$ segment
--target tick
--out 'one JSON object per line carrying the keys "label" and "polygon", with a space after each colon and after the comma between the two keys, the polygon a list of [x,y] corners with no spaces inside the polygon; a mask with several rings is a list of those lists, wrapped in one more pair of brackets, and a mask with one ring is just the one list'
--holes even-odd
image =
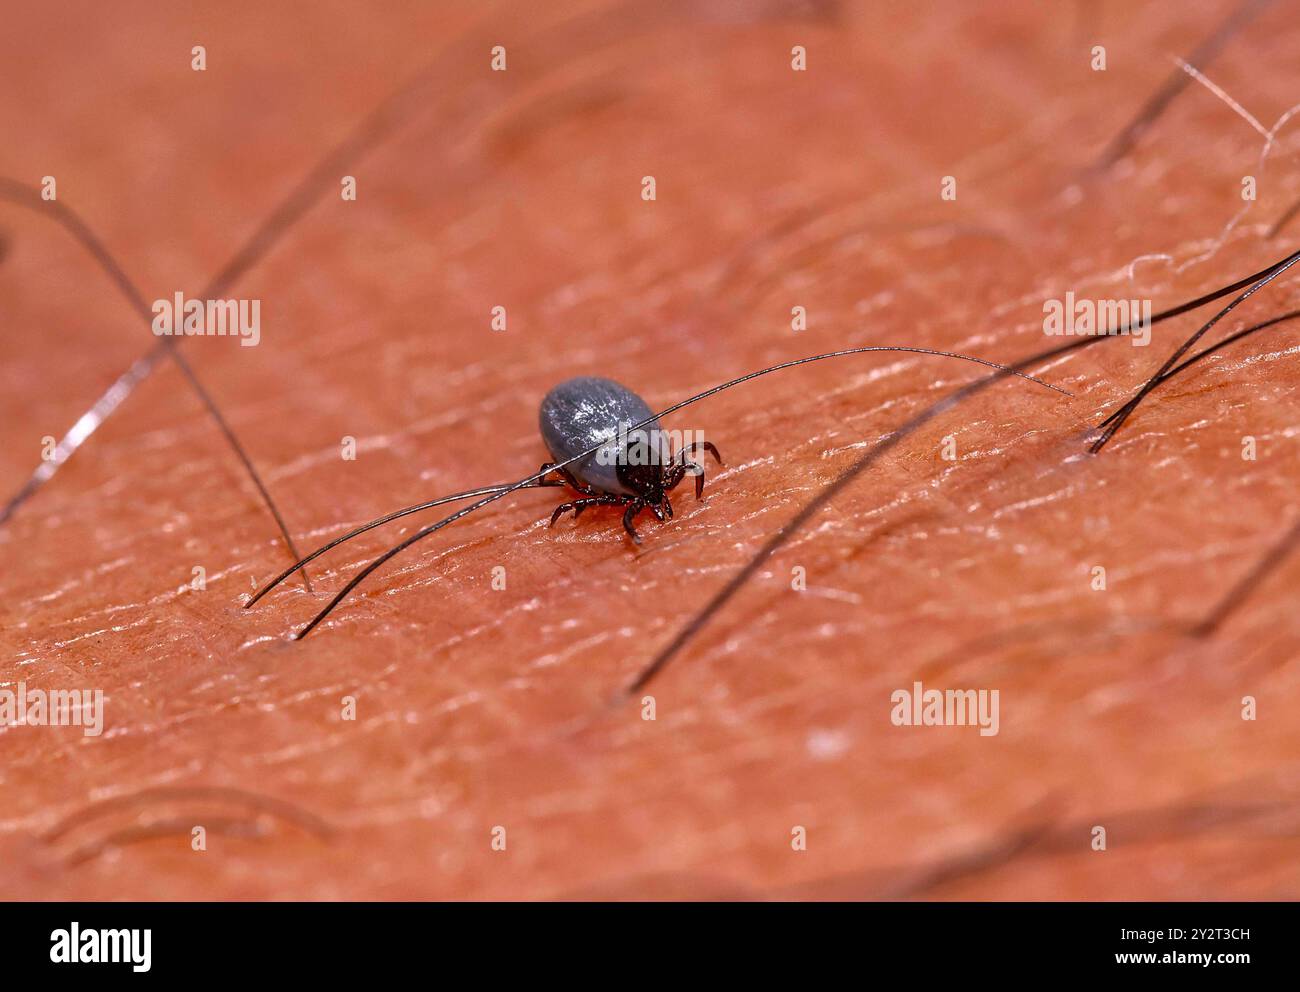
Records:
{"label": "tick", "polygon": [[[705,482],[704,465],[691,459],[701,447],[722,464],[720,453],[710,441],[696,441],[682,447],[675,455],[671,453],[671,442],[650,407],[634,392],[611,379],[584,376],[567,379],[548,392],[539,408],[540,435],[555,461],[541,466],[544,486],[559,483],[546,477],[556,475],[584,497],[557,506],[550,519],[551,527],[568,510],[577,518],[591,506],[624,506],[623,527],[634,544],[642,543],[633,521],[648,509],[661,523],[674,515],[669,493],[689,474],[695,475],[695,498],[701,499]],[[598,450],[572,461],[598,445]],[[555,463],[571,462],[569,466],[557,468]],[[644,427],[629,429],[648,420]]]}

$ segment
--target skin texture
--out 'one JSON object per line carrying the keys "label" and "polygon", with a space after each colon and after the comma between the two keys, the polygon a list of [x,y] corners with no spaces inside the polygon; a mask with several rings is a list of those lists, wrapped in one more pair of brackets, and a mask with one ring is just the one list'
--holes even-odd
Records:
{"label": "skin texture", "polygon": [[[0,890],[9,898],[1294,898],[1300,891],[1296,572],[1288,562],[1208,641],[1182,637],[1295,519],[1297,327],[1279,324],[1158,391],[1100,456],[1084,457],[1083,432],[1117,407],[1212,310],[1156,327],[1150,348],[1109,340],[1039,372],[1075,398],[1009,380],[920,430],[816,517],[649,687],[658,719],[616,693],[755,549],[869,445],[982,370],[938,357],[864,355],[778,373],[673,415],[664,427],[704,431],[728,457],[697,504],[683,487],[668,525],[642,517],[643,546],[630,549],[614,509],[545,527],[561,490],[523,491],[437,534],[379,572],[304,642],[288,640],[362,564],[417,525],[408,519],[339,549],[312,568],[315,596],[294,579],[249,612],[242,599],[288,561],[250,482],[174,366],[164,365],[0,534],[0,636],[6,683],[106,691],[106,731],[94,739],[73,728],[0,728]],[[1299,194],[1295,131],[1284,128],[1261,166],[1262,135],[1202,85],[1188,86],[1114,167],[1087,175],[1088,166],[1231,8],[1219,2],[1154,5],[723,3],[623,5],[573,4],[343,4],[42,4],[6,13],[0,171],[36,185],[49,174],[151,299],[198,291],[301,178],[377,104],[422,69],[428,80],[403,127],[354,166],[359,199],[343,203],[332,175],[319,202],[229,294],[262,300],[262,344],[198,338],[183,346],[258,465],[304,550],[399,505],[530,474],[547,455],[536,432],[537,402],[572,374],[625,381],[655,408],[773,362],[859,344],[918,345],[1009,361],[1045,348],[1042,301],[1063,296],[1151,299],[1158,310],[1241,277],[1297,248],[1300,227],[1268,231]],[[41,215],[2,206],[0,476],[11,493],[38,463],[41,437],[60,434],[154,338],[82,249]],[[1300,98],[1300,20],[1279,3],[1245,26],[1205,72],[1267,128]],[[890,694],[920,679],[929,687],[999,689],[1001,732],[892,726]],[[1222,323],[1223,334],[1299,304],[1295,278],[1283,277]],[[807,46],[809,71],[791,72],[791,46]],[[190,850],[193,824],[210,827],[206,852]],[[488,71],[496,44],[508,47],[508,72]],[[207,46],[207,72],[188,66],[194,44]],[[489,329],[493,306],[508,308],[507,332]],[[1096,44],[1107,46],[1106,72],[1088,67]],[[1105,853],[1090,849],[1093,826],[1109,831]],[[1258,201],[1242,202],[1245,175],[1258,178]],[[793,306],[807,307],[808,329],[791,331]]]}

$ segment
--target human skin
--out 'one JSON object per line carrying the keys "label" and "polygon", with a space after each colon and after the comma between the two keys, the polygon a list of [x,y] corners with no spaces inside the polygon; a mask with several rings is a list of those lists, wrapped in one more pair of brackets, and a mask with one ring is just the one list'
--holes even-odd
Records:
{"label": "human skin", "polygon": [[[1283,564],[1209,639],[1186,635],[1294,520],[1297,328],[1284,323],[1221,353],[1154,394],[1102,453],[1087,456],[1084,433],[1123,402],[1214,307],[1157,326],[1146,349],[1117,337],[1034,371],[1074,397],[1011,378],[921,427],[819,513],[641,694],[619,695],[661,646],[782,525],[874,442],[986,369],[942,357],[866,354],[779,372],[677,413],[664,426],[703,431],[723,452],[699,503],[684,484],[668,524],[642,517],[642,546],[628,544],[614,510],[546,526],[561,490],[516,493],[432,536],[374,575],[305,641],[289,640],[361,566],[431,514],[371,532],[310,566],[315,595],[294,578],[246,612],[245,597],[290,561],[250,481],[174,365],[164,364],[0,532],[0,635],[6,684],[104,690],[106,728],[0,728],[0,890],[13,899],[660,898],[1293,898],[1299,893],[1296,620],[1288,587],[1300,563]],[[227,295],[262,300],[262,343],[196,338],[181,345],[266,479],[304,552],[385,511],[466,488],[521,478],[548,458],[536,431],[536,404],[563,377],[591,373],[624,381],[657,409],[721,381],[787,359],[859,345],[917,345],[1010,362],[1045,348],[1042,302],[1065,294],[1176,304],[1254,272],[1296,248],[1300,227],[1268,230],[1298,195],[1294,130],[1282,130],[1261,169],[1262,136],[1208,89],[1192,83],[1111,168],[1086,169],[1229,9],[1228,5],[792,4],[391,4],[67,5],[11,11],[0,47],[0,173],[37,184],[48,174],[151,299],[198,293],[291,188],[377,104],[430,65],[415,111],[355,166],[358,200],[342,201],[337,180]],[[40,213],[0,204],[3,388],[0,392],[0,480],[16,491],[41,454],[155,338],[73,237]],[[1300,97],[1300,21],[1278,4],[1241,29],[1205,73],[1268,128]],[[919,679],[929,687],[999,689],[1000,732],[893,726],[890,695]],[[1284,276],[1223,321],[1216,336],[1297,306],[1296,280]],[[206,851],[191,850],[191,825],[210,825]],[[791,71],[791,46],[807,46],[808,71]],[[507,46],[508,71],[489,70],[495,44]],[[1258,177],[1258,201],[1241,200],[1245,175]],[[196,44],[207,46],[208,70],[190,70]],[[490,329],[492,307],[507,308],[507,331]],[[138,796],[97,816],[94,802]]]}

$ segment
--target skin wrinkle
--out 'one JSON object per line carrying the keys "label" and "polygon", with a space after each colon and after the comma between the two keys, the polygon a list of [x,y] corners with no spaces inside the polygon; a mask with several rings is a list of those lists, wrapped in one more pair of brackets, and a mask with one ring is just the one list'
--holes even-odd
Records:
{"label": "skin wrinkle", "polygon": [[[278,631],[298,613],[299,593],[287,597],[275,616],[250,622],[237,614],[237,597],[246,591],[244,581],[209,588],[218,596],[186,601],[183,615],[165,606],[149,606],[164,637],[159,643],[184,643],[182,633],[201,645],[172,658],[126,632],[121,642],[99,652],[123,686],[147,674],[143,661],[163,670],[141,688],[120,691],[145,704],[168,699],[161,680],[188,677],[191,671],[227,670],[234,686],[274,672],[284,691],[266,699],[275,709],[261,713],[235,706],[235,720],[205,720],[201,712],[180,739],[161,735],[131,754],[140,770],[119,756],[109,774],[130,777],[158,768],[176,748],[199,757],[190,774],[218,780],[277,750],[341,733],[326,711],[280,714],[280,702],[311,687],[368,680],[390,658],[398,664],[386,690],[401,692],[393,701],[361,694],[368,741],[332,756],[327,768],[305,760],[275,780],[328,783],[339,803],[354,811],[357,836],[352,839],[372,853],[350,894],[519,895],[519,874],[509,879],[479,851],[486,823],[507,822],[532,894],[555,894],[600,878],[636,877],[640,869],[701,867],[767,892],[806,878],[813,895],[830,859],[843,865],[927,865],[951,843],[948,825],[956,817],[987,836],[1005,829],[1008,814],[1031,804],[1008,802],[1014,778],[1028,776],[1025,788],[1053,788],[1071,780],[1072,736],[1060,731],[1042,744],[1041,768],[1024,760],[1022,739],[1008,726],[1000,743],[1012,749],[978,780],[997,813],[990,821],[946,766],[983,753],[953,735],[936,739],[891,737],[877,700],[890,689],[910,682],[915,665],[928,655],[919,649],[932,635],[907,622],[929,603],[959,604],[960,615],[978,617],[990,605],[1015,608],[1017,590],[1058,589],[1063,603],[1078,601],[1071,574],[1054,574],[1055,568],[1000,578],[1006,598],[980,591],[963,578],[913,580],[934,570],[942,577],[954,560],[981,560],[948,534],[948,509],[932,522],[907,524],[907,529],[947,540],[943,554],[918,550],[916,562],[895,560],[887,547],[878,556],[860,555],[853,570],[837,569],[841,531],[817,528],[774,563],[767,588],[709,639],[696,666],[682,677],[680,691],[661,692],[661,717],[657,728],[618,715],[598,719],[562,748],[553,741],[566,717],[586,712],[644,656],[643,635],[658,641],[669,634],[672,616],[742,561],[749,549],[825,481],[834,468],[821,458],[822,445],[805,445],[802,423],[782,419],[824,384],[836,388],[842,375],[815,376],[764,393],[762,400],[723,397],[700,415],[708,432],[738,464],[754,464],[757,470],[739,473],[733,469],[689,519],[683,513],[668,527],[653,527],[646,554],[630,559],[618,541],[615,525],[589,513],[576,529],[547,532],[540,524],[547,501],[534,496],[464,522],[466,530],[392,572],[354,621],[358,636],[305,654],[288,653],[277,638],[235,653],[230,651],[259,633]],[[371,513],[428,494],[515,476],[542,458],[534,443],[523,440],[539,390],[561,376],[616,367],[653,398],[678,396],[697,383],[709,384],[715,367],[724,373],[758,366],[775,351],[782,358],[844,343],[843,337],[869,325],[842,317],[831,325],[823,319],[903,275],[898,268],[915,260],[905,250],[883,253],[866,265],[849,248],[818,259],[813,283],[755,297],[754,310],[726,326],[696,321],[696,332],[705,334],[687,368],[664,344],[675,339],[655,327],[655,317],[628,321],[632,334],[606,333],[610,313],[628,314],[647,302],[620,283],[625,266],[641,250],[659,261],[634,277],[647,281],[674,270],[679,276],[655,306],[675,319],[691,321],[690,306],[673,313],[694,264],[707,255],[726,256],[721,229],[714,231],[704,210],[690,236],[684,226],[664,243],[638,241],[614,206],[601,222],[628,238],[630,247],[613,261],[576,256],[590,271],[602,272],[605,296],[541,325],[531,313],[507,349],[484,362],[482,350],[490,347],[476,296],[465,309],[451,305],[440,283],[425,292],[422,323],[419,313],[398,310],[380,324],[386,335],[407,344],[404,352],[419,363],[407,374],[399,364],[381,369],[367,361],[364,391],[329,364],[351,353],[324,325],[292,341],[268,342],[257,356],[258,377],[280,371],[286,387],[282,396],[268,397],[240,384],[237,364],[219,351],[212,351],[214,384],[230,387],[235,421],[245,424],[249,409],[301,419],[298,439],[267,433],[266,450],[276,466],[294,463],[301,446],[324,454],[342,433],[401,436],[404,426],[452,408],[455,403],[483,412],[403,440],[418,452],[416,466],[393,461],[361,462],[367,476],[324,458],[303,468],[301,505],[295,510],[305,529],[328,521],[365,519]],[[147,409],[103,439],[103,470],[89,464],[49,497],[83,547],[95,547],[87,540],[93,485],[102,470],[136,478],[152,469],[164,482],[169,461],[199,465],[190,478],[207,515],[182,524],[182,534],[206,543],[176,549],[146,534],[144,514],[107,519],[112,538],[137,535],[111,557],[130,555],[138,563],[113,596],[139,604],[187,578],[189,566],[218,554],[231,569],[270,575],[273,559],[266,534],[244,506],[222,509],[220,454],[206,451],[197,432],[179,431],[170,447],[147,457],[130,445],[139,425],[164,413],[183,419],[190,410],[156,390],[137,398]],[[1019,345],[982,312],[992,300],[1023,296],[1025,285],[1069,286],[1057,280],[1069,267],[1061,242],[1051,236],[1029,231],[1033,244],[1045,244],[1041,258],[1027,260],[1016,250],[1017,270],[1001,277],[992,273],[1012,249],[956,242],[921,251],[948,287],[961,287],[965,298],[950,300],[950,292],[914,282],[912,291],[869,321],[873,341],[911,343],[950,342],[989,331],[988,345],[1014,353]],[[307,851],[287,836],[244,845],[223,855],[222,872],[229,885],[255,864],[265,875],[259,886],[283,893],[337,891],[335,880],[349,877],[331,852]],[[97,874],[58,882],[70,892],[123,891],[124,885],[159,895],[191,873],[185,859],[160,842],[135,846]],[[942,429],[938,426],[874,472],[876,477],[831,511],[847,525],[886,504],[890,493],[927,485],[942,467],[933,458]],[[1040,457],[1028,428],[1039,426],[1037,414],[1009,398],[950,418],[968,433],[973,451],[997,448],[1004,460]],[[266,297],[316,264],[338,266],[326,248],[355,237],[353,222],[324,215],[296,250],[253,279]],[[872,600],[875,615],[898,615],[888,627],[875,630],[854,620],[854,609],[823,597],[807,597],[797,613],[784,609],[788,576],[779,567],[802,559],[817,585],[852,588]],[[1236,443],[1232,431],[1263,437],[1285,431],[1284,410],[1262,409],[1249,385],[1232,386],[1233,375],[1206,368],[1205,375],[1234,393],[1241,406],[1217,429],[1221,444]],[[1185,426],[1212,410],[1205,397],[1156,393],[1143,410],[1172,456]],[[566,663],[518,682],[516,677],[545,655],[599,637],[594,619],[613,617],[637,636],[617,638],[618,648],[594,650],[582,665]],[[1062,237],[1074,240],[1077,253],[1086,242],[1084,232],[1127,210],[1140,218],[1150,189],[1101,191],[1100,216],[1060,216]],[[1065,367],[1079,367],[1118,401],[1153,355],[1101,355]],[[1085,772],[1074,786],[1076,803],[1093,811],[1132,808],[1125,774]],[[1077,521],[1032,513],[1007,536],[1042,548],[1050,541],[1065,545],[1063,557],[1080,554]],[[1090,769],[1117,753],[1159,779],[1170,767],[1142,747],[1125,749],[1124,727],[1107,723],[1089,725],[1100,754],[1081,766]],[[467,260],[490,271],[482,286],[491,298],[525,299],[545,282],[548,293],[570,274],[566,267],[536,261],[539,277],[503,286],[500,268],[483,257]],[[810,771],[800,756],[810,726],[847,727],[850,741],[847,759],[826,763],[834,775]],[[1242,525],[1226,527],[1212,546],[1243,547],[1243,566],[1263,539],[1259,504],[1281,505],[1273,486],[1246,499]],[[498,603],[482,604],[489,564],[505,564],[510,580],[508,603],[528,602],[542,595],[544,616],[579,619],[577,628],[538,626],[539,611],[514,612]],[[1221,273],[1248,271],[1248,239],[1228,245],[1213,274],[1190,281],[1160,276],[1159,293],[1175,300],[1207,286]],[[1118,480],[1150,471],[1140,444],[1126,441],[1104,456],[1127,462],[1112,468],[1098,460],[1096,471],[1102,492],[1133,493]],[[1206,716],[1224,705],[1223,694],[1150,697],[1149,706],[1173,707],[1184,728],[1216,726]],[[1057,892],[1030,870],[1011,862],[980,881],[985,895]],[[421,788],[440,793],[421,829],[367,832],[365,811],[420,810]],[[1080,721],[1049,675],[1047,681],[1004,684],[1048,707],[1044,722],[1065,728]],[[103,605],[103,587],[89,586],[46,605],[34,632]],[[780,336],[789,292],[800,292],[823,318],[800,340]],[[571,155],[585,148],[589,138],[542,134],[528,154],[545,152],[544,176],[563,191],[554,169],[566,147]],[[75,559],[32,520],[6,546],[37,546],[51,557],[49,578]],[[414,138],[394,151],[392,174],[363,176],[363,190],[413,184],[397,174],[396,163],[437,148],[435,142]],[[819,811],[808,862],[788,854],[787,827],[799,810]],[[468,394],[429,391],[426,376],[478,362],[479,382]],[[692,153],[682,148],[680,162],[596,161],[600,169],[639,175],[658,170],[662,178],[689,167]],[[1279,590],[1256,601],[1239,636],[1286,620]],[[885,388],[918,403],[928,396],[934,371],[917,366],[897,372],[898,383]],[[472,698],[475,701],[411,737],[398,712],[432,713],[447,699]],[[1010,477],[992,509],[1039,493],[1039,472],[1023,475],[1005,461]],[[455,331],[439,340],[439,354],[418,334],[427,333],[429,314],[442,314],[448,327],[474,327],[474,343],[458,343]],[[887,431],[911,404],[851,420],[852,432],[862,437]],[[1018,182],[1041,165],[1027,146],[1024,162],[981,202],[1020,204],[1006,195]],[[1215,877],[1220,886],[1233,885],[1212,869],[1215,859],[1187,861],[1177,844],[1154,859],[1184,865],[1192,877]],[[1177,461],[1160,468],[1156,506],[1176,507],[1182,497]],[[1136,677],[1118,664],[1127,654],[1103,655],[1092,682],[1125,684]],[[1261,757],[1228,741],[1221,758],[1225,775]],[[345,403],[323,420],[321,400],[343,388],[342,397],[378,397],[345,413]],[[436,232],[442,212],[419,207],[405,221],[413,231]],[[329,289],[334,299],[350,294],[347,282],[375,282],[355,266],[338,269],[338,287]],[[1231,641],[1211,647],[1205,667],[1236,670]],[[1160,578],[1133,601],[1131,588],[1123,593],[1125,609],[1144,610],[1166,586]],[[1268,477],[1294,478],[1295,461],[1275,451],[1266,464]],[[1090,271],[1113,271],[1123,261],[1118,247],[1100,248]],[[1190,37],[1222,17],[1221,8],[1188,12]],[[1147,547],[1159,537],[1168,542],[1163,523],[1147,521],[1158,532],[1136,542],[1121,534],[1111,549]],[[56,798],[34,778],[17,783],[29,802]],[[556,210],[535,209],[533,223],[554,225],[569,202],[562,191]],[[1195,224],[1168,231],[1163,246],[1194,241]],[[11,436],[30,453],[29,420],[14,419]],[[1259,727],[1275,754],[1285,754],[1285,740],[1272,725]],[[1197,766],[1200,743],[1186,743],[1181,765],[1186,776]],[[757,192],[765,179],[733,167],[733,180]],[[887,199],[898,184],[888,177],[862,183]],[[876,670],[869,684],[842,683],[842,671]],[[674,254],[673,245],[700,237],[693,262]],[[66,794],[98,773],[92,764],[57,791]],[[363,558],[362,551],[331,561],[338,575]],[[1116,868],[1104,873],[1111,894],[1128,886]],[[870,385],[864,385],[856,398],[863,409],[880,401]],[[1081,869],[1085,855],[1056,856],[1062,870]],[[697,152],[702,162],[725,152],[715,138]],[[1223,66],[1250,50],[1252,37],[1224,53]],[[376,197],[390,210],[412,207],[402,195]],[[186,212],[160,209],[161,216],[186,231]],[[1072,109],[1102,104],[1081,92],[1069,100]],[[150,881],[148,868],[166,866],[171,883]],[[522,195],[535,198],[544,184],[524,177]],[[1095,396],[1079,403],[1083,421],[1096,415]],[[906,786],[897,792],[877,794],[874,779]],[[769,37],[778,54],[789,49],[784,31]],[[1285,892],[1285,871],[1272,881],[1252,883]],[[1252,107],[1257,102],[1234,81],[1229,89]],[[1190,498],[1203,519],[1219,520],[1203,511],[1216,504]],[[941,137],[924,163],[944,161]],[[504,245],[505,261],[517,266],[524,256]],[[456,642],[461,616],[474,638]],[[892,71],[886,50],[872,71]],[[412,854],[422,855],[423,870],[411,877]],[[395,401],[424,393],[414,410]],[[203,742],[211,735],[225,741],[221,753]],[[1177,881],[1144,894],[1180,892]],[[860,285],[850,288],[832,270],[839,268]],[[568,581],[556,589],[549,584],[557,569]],[[760,499],[771,497],[780,507],[763,512]],[[326,309],[301,322],[320,326]],[[429,198],[429,178],[417,183],[422,198]],[[977,492],[983,483],[969,475],[964,485]],[[29,243],[28,228],[19,229],[17,246]],[[141,482],[145,499],[162,488]],[[1155,134],[1143,154],[1166,154],[1155,146]],[[510,238],[530,242],[527,230],[513,231]],[[962,481],[955,469],[941,487]],[[363,240],[353,257],[362,258],[370,240]],[[1270,684],[1274,693],[1287,691],[1286,681]],[[453,851],[459,868],[439,859]],[[499,362],[512,349],[520,354],[508,364]],[[1173,131],[1183,121],[1172,108]],[[511,323],[524,311],[511,305]],[[1059,645],[1044,648],[1048,656],[1059,654]],[[440,474],[418,481],[431,467]],[[672,208],[668,195],[656,206]],[[391,722],[371,722],[379,712]]]}

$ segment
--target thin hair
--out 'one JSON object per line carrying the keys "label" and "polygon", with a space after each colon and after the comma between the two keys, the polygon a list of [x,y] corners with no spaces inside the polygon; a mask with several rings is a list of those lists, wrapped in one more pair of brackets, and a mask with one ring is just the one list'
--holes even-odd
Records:
{"label": "thin hair", "polygon": [[[291,556],[296,559],[300,556],[284,518],[248,453],[221,411],[214,397],[202,383],[190,362],[180,353],[178,339],[169,336],[164,338],[120,376],[88,413],[83,415],[56,445],[53,458],[44,462],[0,510],[0,526],[54,474],[57,469],[137,385],[150,375],[163,356],[171,357],[235,453],[273,518]],[[0,176],[0,198],[51,217],[88,251],[126,298],[136,313],[147,322],[151,320],[152,310],[138,287],[87,223],[63,201],[43,201],[35,191],[11,178]],[[304,585],[311,590],[310,578],[303,572]]]}
{"label": "thin hair", "polygon": [[[792,536],[808,520],[884,454],[933,418],[980,392],[1014,372],[1039,365],[1052,359],[1115,337],[1132,328],[1127,324],[1104,335],[1088,336],[1036,353],[984,378],[968,384],[922,411],[879,442],[824,488],[790,521],[771,537],[740,571],[735,574],[678,632],[651,660],[624,691],[630,695],[645,687],[753,576],[764,561]],[[1289,256],[1268,267],[1233,283],[1151,316],[1150,324],[1162,322],[1205,305],[1255,283],[1293,261],[1296,256]]]}

